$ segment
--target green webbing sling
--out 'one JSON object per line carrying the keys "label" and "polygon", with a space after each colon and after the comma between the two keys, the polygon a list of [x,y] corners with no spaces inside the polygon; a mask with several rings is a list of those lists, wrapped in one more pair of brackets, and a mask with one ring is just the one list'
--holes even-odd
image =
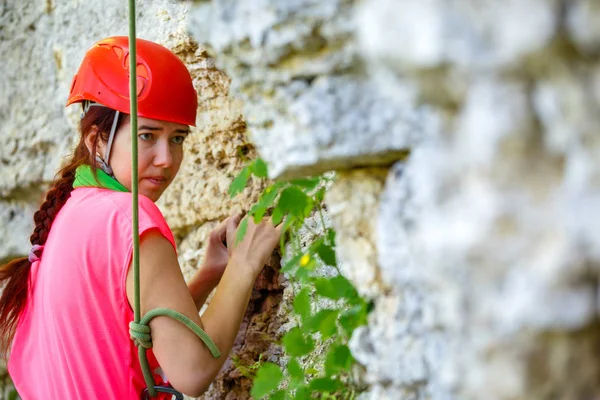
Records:
{"label": "green webbing sling", "polygon": [[144,317],[140,319],[140,291],[139,268],[139,225],[138,202],[138,160],[137,137],[138,123],[137,119],[136,54],[135,0],[129,0],[129,35],[130,105],[132,169],[132,210],[133,256],[134,286],[134,320],[130,324],[130,336],[138,348],[138,354],[145,381],[148,388],[148,394],[153,398],[157,394],[154,388],[154,382],[147,359],[146,350],[152,346],[149,323],[151,319],[157,316],[168,316],[182,323],[194,332],[205,344],[215,358],[220,357],[220,352],[209,336],[197,325],[191,320],[182,314],[171,309],[159,308],[149,311]]}

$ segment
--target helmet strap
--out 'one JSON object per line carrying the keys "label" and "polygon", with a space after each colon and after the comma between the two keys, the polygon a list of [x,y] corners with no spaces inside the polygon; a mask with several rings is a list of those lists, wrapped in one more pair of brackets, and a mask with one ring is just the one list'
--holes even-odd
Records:
{"label": "helmet strap", "polygon": [[112,146],[116,131],[117,124],[120,113],[118,110],[116,110],[114,118],[109,136],[107,146],[105,157],[105,161],[108,166],[109,163]]}
{"label": "helmet strap", "polygon": [[103,171],[107,174],[112,177],[115,177],[111,168],[101,157],[99,153],[96,153],[95,159],[98,164]]}
{"label": "helmet strap", "polygon": [[82,108],[81,119],[83,119],[88,111],[90,107],[91,103],[90,101],[86,100],[85,99],[82,103]]}
{"label": "helmet strap", "polygon": [[[113,177],[114,177],[113,172],[109,164],[110,156],[113,143],[116,132],[116,129],[120,113],[118,110],[115,110],[115,114],[109,135],[105,157],[105,161],[97,152],[95,157],[96,161],[104,172]],[[106,107],[105,105],[87,100],[85,100],[82,105],[83,109],[81,117],[82,119],[92,106]]]}

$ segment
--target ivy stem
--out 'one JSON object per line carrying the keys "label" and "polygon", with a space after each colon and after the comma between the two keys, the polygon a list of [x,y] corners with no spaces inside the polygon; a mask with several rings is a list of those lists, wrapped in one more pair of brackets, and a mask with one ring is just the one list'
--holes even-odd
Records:
{"label": "ivy stem", "polygon": [[[322,210],[322,206],[320,202],[316,202],[317,204],[318,211],[323,231],[324,232],[326,231],[326,227],[324,218]],[[333,243],[329,243],[328,237],[326,235],[325,237],[328,245],[333,245]]]}
{"label": "ivy stem", "polygon": [[319,233],[312,229],[309,225],[305,223],[304,226],[306,229],[316,237],[320,236]]}
{"label": "ivy stem", "polygon": [[295,243],[296,248],[295,249],[295,253],[299,253],[303,250],[302,249],[301,243],[300,236],[295,232],[294,231],[293,240]]}

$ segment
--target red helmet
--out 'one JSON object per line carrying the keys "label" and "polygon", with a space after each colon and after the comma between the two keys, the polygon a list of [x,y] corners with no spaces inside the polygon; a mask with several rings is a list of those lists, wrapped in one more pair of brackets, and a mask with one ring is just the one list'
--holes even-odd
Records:
{"label": "red helmet", "polygon": [[[184,63],[168,49],[158,44],[142,39],[136,39],[137,51],[137,81],[138,115],[147,118],[195,126],[197,106],[197,94],[193,86],[191,77]],[[104,39],[94,44],[87,52],[76,75],[73,79],[67,105],[88,100],[101,104],[124,113],[130,114],[129,85],[129,58],[128,37],[119,36]]]}

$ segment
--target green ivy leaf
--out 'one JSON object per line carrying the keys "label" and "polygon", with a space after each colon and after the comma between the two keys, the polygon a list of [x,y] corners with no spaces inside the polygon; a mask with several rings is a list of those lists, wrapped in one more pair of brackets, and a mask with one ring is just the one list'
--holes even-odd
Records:
{"label": "green ivy leaf", "polygon": [[319,256],[324,263],[331,266],[336,266],[337,264],[335,252],[331,246],[326,244],[322,241],[316,246],[316,251]]}
{"label": "green ivy leaf", "polygon": [[311,318],[305,323],[306,328],[311,332],[321,332],[322,338],[326,339],[333,336],[337,331],[337,324],[336,324],[339,314],[339,310],[335,309],[323,309],[319,311]]}
{"label": "green ivy leaf", "polygon": [[[311,269],[304,267],[306,268],[298,268],[295,272],[295,277],[296,279],[304,284],[309,282],[310,280],[310,274],[312,270],[313,269]],[[315,265],[314,261],[313,260],[311,265],[311,263],[306,267],[314,267]]]}
{"label": "green ivy leaf", "polygon": [[330,376],[334,375],[341,371],[347,371],[351,366],[353,362],[353,358],[349,349],[347,345],[338,344],[338,345],[331,346],[329,350],[326,355],[325,366],[326,375]]}
{"label": "green ivy leaf", "polygon": [[353,307],[341,314],[339,320],[340,324],[348,336],[351,336],[354,330],[358,327],[367,324],[367,306],[364,302],[360,304]]}
{"label": "green ivy leaf", "polygon": [[248,218],[244,218],[239,225],[237,229],[236,236],[236,240],[235,245],[239,244],[244,238],[248,227]]}
{"label": "green ivy leaf", "polygon": [[255,399],[261,399],[271,391],[276,389],[283,378],[283,374],[279,366],[273,363],[265,362],[258,371],[253,381],[253,385],[251,391],[251,396]]}
{"label": "green ivy leaf", "polygon": [[259,203],[256,203],[249,212],[250,215],[252,215],[254,223],[259,224],[266,213],[267,207],[262,207],[257,204]]}
{"label": "green ivy leaf", "polygon": [[314,282],[315,288],[318,294],[324,297],[335,300],[339,300],[341,297],[336,289],[333,285],[330,279],[326,278],[320,277],[319,278],[315,278]]}
{"label": "green ivy leaf", "polygon": [[310,381],[309,386],[309,390],[313,391],[326,392],[334,392],[342,388],[343,388],[343,384],[339,381],[326,377],[316,378]]}
{"label": "green ivy leaf", "polygon": [[285,242],[288,236],[287,233],[293,222],[291,218],[288,216],[283,223],[282,230],[281,228],[280,244],[280,248],[282,256],[284,256],[285,252]]}
{"label": "green ivy leaf", "polygon": [[264,216],[268,208],[271,207],[279,192],[279,188],[281,187],[281,183],[276,183],[264,189],[265,190],[261,195],[257,203],[253,205],[250,214],[254,216],[254,222],[258,224]]}
{"label": "green ivy leaf", "polygon": [[290,183],[295,186],[301,187],[302,188],[309,192],[313,190],[319,185],[321,181],[321,177],[317,177],[313,178],[302,178],[291,180]]}
{"label": "green ivy leaf", "polygon": [[287,353],[293,357],[300,357],[305,355],[309,353],[313,350],[314,346],[314,341],[309,337],[305,337],[302,332],[298,327],[294,327],[288,332],[283,336],[282,341],[285,349]]}
{"label": "green ivy leaf", "polygon": [[296,296],[293,303],[293,309],[295,313],[301,317],[302,321],[306,321],[311,313],[311,304],[310,293],[308,288],[303,288]]}
{"label": "green ivy leaf", "polygon": [[278,225],[283,219],[285,213],[282,210],[278,205],[273,211],[272,214],[272,221],[274,225]]}
{"label": "green ivy leaf", "polygon": [[308,212],[312,209],[312,199],[298,188],[291,185],[282,191],[276,210],[279,209],[282,214],[289,213],[297,217],[302,219],[306,217]]}
{"label": "green ivy leaf", "polygon": [[268,169],[266,164],[262,159],[258,158],[252,163],[250,168],[252,173],[256,176],[260,178],[267,178],[268,176]]}
{"label": "green ivy leaf", "polygon": [[310,393],[310,392],[307,387],[301,387],[297,389],[293,399],[296,400],[308,400],[311,398]]}
{"label": "green ivy leaf", "polygon": [[326,190],[325,187],[322,187],[315,193],[314,197],[315,201],[320,204],[323,202]]}
{"label": "green ivy leaf", "polygon": [[283,390],[278,390],[269,396],[269,400],[284,400],[286,392]]}
{"label": "green ivy leaf", "polygon": [[332,278],[319,277],[314,279],[314,283],[317,293],[321,296],[334,300],[347,299],[352,304],[356,304],[362,301],[358,293],[350,281],[341,275],[337,275]]}
{"label": "green ivy leaf", "polygon": [[291,358],[287,365],[287,370],[290,376],[290,388],[296,388],[304,383],[304,379],[305,375],[304,372],[296,358]]}
{"label": "green ivy leaf", "polygon": [[250,170],[248,167],[244,167],[240,172],[234,179],[230,185],[228,191],[230,198],[232,198],[239,193],[243,191],[247,184],[247,182],[250,176]]}
{"label": "green ivy leaf", "polygon": [[330,282],[339,297],[349,299],[349,300],[359,298],[359,294],[351,282],[342,275],[338,275],[330,279]]}
{"label": "green ivy leaf", "polygon": [[334,229],[330,228],[324,233],[324,235],[325,241],[332,246],[334,246],[336,242],[335,240],[336,238],[336,232]]}
{"label": "green ivy leaf", "polygon": [[339,313],[336,309],[336,312],[326,314],[322,320],[319,327],[319,331],[321,332],[322,339],[326,340],[327,339],[333,336],[337,333],[337,321]]}

